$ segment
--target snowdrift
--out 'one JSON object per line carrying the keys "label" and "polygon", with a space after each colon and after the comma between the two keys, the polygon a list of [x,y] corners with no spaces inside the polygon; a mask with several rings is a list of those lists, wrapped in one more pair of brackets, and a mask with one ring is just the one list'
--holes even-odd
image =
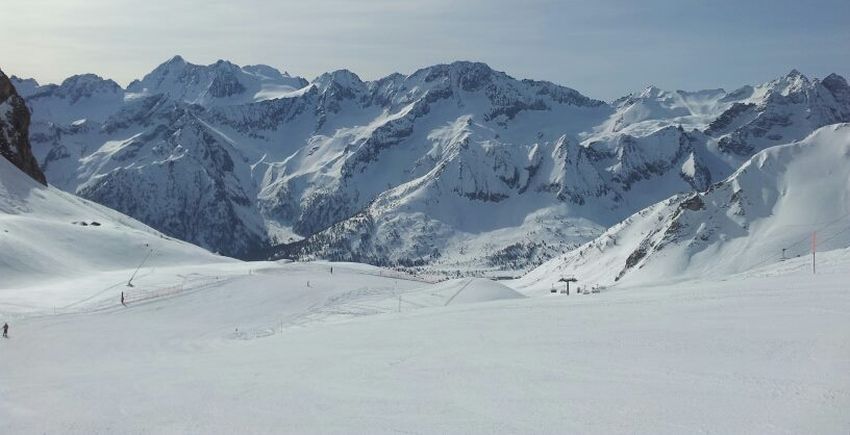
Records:
{"label": "snowdrift", "polygon": [[587,244],[539,267],[517,282],[518,286],[528,291],[543,292],[563,275],[575,276],[581,282],[606,285],[626,281],[632,284],[684,279],[723,277],[787,259],[810,255],[812,233],[817,232],[819,252],[850,247],[850,124],[837,124],[821,128],[801,141],[770,148],[757,154],[726,180],[714,185],[704,193],[678,195],[640,211]]}

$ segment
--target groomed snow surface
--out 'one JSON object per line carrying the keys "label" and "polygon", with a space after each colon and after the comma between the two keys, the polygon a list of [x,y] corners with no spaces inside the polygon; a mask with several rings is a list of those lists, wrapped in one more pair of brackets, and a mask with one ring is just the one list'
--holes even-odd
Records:
{"label": "groomed snow surface", "polygon": [[[823,253],[821,273],[813,278],[804,259],[791,260],[748,277],[663,287],[615,288],[591,295],[522,297],[498,283],[468,279],[434,285],[392,272],[361,265],[320,263],[242,263],[190,268],[198,279],[172,295],[120,306],[111,278],[95,286],[67,289],[81,298],[92,296],[90,310],[82,303],[78,312],[53,314],[50,308],[2,316],[11,323],[10,339],[0,342],[0,433],[705,433],[846,433],[850,426],[850,276],[850,251]],[[136,289],[170,278],[170,270],[156,268],[138,281]]]}

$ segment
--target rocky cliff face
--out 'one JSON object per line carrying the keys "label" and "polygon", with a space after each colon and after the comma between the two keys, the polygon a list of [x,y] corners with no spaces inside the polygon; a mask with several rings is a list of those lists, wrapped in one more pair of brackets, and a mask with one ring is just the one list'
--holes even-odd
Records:
{"label": "rocky cliff face", "polygon": [[39,167],[38,163],[31,150],[29,138],[30,114],[22,97],[17,92],[11,80],[0,70],[0,154],[31,177],[43,184],[47,184],[45,176]]}

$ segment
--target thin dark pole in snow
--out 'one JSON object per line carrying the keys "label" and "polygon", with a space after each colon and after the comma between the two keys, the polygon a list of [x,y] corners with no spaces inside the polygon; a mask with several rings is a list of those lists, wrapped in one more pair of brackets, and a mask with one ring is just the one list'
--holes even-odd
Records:
{"label": "thin dark pole in snow", "polygon": [[127,284],[128,287],[133,287],[132,282],[138,272],[153,252],[153,249],[151,249],[143,260],[139,265],[130,278]]}
{"label": "thin dark pole in snow", "polygon": [[812,268],[813,274],[816,274],[816,232],[812,232]]}

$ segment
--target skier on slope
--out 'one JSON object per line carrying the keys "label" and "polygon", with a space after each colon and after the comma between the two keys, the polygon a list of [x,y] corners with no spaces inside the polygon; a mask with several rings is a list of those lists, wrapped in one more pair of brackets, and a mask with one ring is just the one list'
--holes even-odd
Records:
{"label": "skier on slope", "polygon": [[9,327],[8,323],[4,323],[3,328],[2,326],[3,330],[2,337],[4,338],[8,338],[8,331]]}

